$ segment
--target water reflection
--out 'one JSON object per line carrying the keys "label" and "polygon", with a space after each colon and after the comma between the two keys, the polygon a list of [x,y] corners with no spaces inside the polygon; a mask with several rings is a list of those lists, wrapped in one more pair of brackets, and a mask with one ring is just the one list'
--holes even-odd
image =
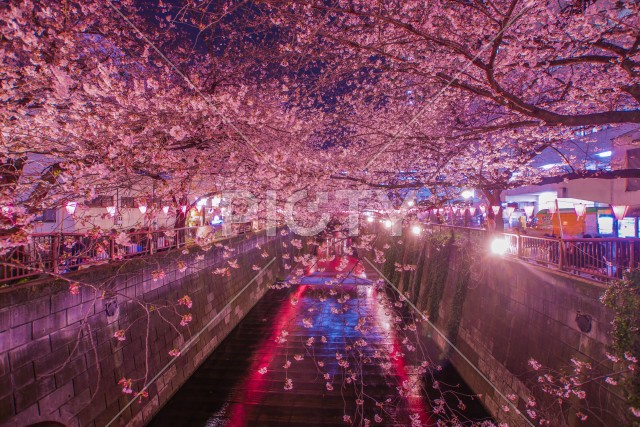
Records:
{"label": "water reflection", "polygon": [[[266,295],[149,425],[228,426],[250,426],[395,425],[433,425],[439,417],[483,418],[484,414],[476,402],[463,396],[469,391],[463,386],[451,387],[447,384],[460,384],[460,379],[446,363],[437,361],[438,354],[434,346],[425,340],[420,325],[402,302],[387,293],[380,284],[369,279],[356,258],[338,258],[318,265],[310,274],[288,289],[270,290]],[[468,407],[463,413],[458,407]]]}

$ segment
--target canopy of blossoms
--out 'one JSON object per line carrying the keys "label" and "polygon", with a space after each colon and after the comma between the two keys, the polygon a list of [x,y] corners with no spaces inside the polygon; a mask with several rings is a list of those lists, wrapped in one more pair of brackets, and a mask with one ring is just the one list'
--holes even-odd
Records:
{"label": "canopy of blossoms", "polygon": [[[568,1],[503,0],[493,1],[389,1],[379,4],[363,1],[202,1],[44,1],[22,0],[0,6],[0,22],[5,29],[1,41],[1,192],[3,247],[23,242],[34,216],[45,208],[64,206],[67,201],[85,200],[114,189],[143,185],[143,192],[174,202],[225,190],[247,190],[261,198],[271,189],[281,200],[300,190],[319,191],[350,188],[428,188],[435,205],[465,186],[493,191],[510,186],[516,176],[520,183],[537,181],[545,171],[530,166],[536,155],[571,138],[578,127],[589,129],[640,123],[640,41],[638,3],[630,0]],[[567,154],[565,161],[578,174],[585,169]]]}
{"label": "canopy of blossoms", "polygon": [[[640,124],[640,3],[631,0],[390,0],[381,3],[364,0],[201,1],[187,0],[18,0],[0,3],[0,101],[0,254],[27,241],[35,216],[46,208],[60,207],[120,189],[136,188],[141,198],[169,200],[176,213],[176,228],[185,223],[179,209],[197,198],[230,191],[251,193],[263,205],[304,191],[309,200],[320,199],[318,208],[293,212],[300,224],[312,224],[322,210],[340,214],[353,209],[352,198],[318,199],[325,191],[382,189],[366,197],[370,208],[390,209],[387,201],[402,203],[401,189],[426,188],[435,206],[468,187],[481,189],[489,199],[516,182],[537,182],[547,172],[531,165],[536,156],[573,138],[576,131]],[[405,352],[420,354],[418,342],[411,341],[416,323],[426,319],[414,313],[394,321]],[[327,288],[337,310],[351,310],[350,295],[337,281]],[[619,177],[607,171],[587,171],[574,157],[560,153],[577,176]],[[551,393],[563,387],[582,400],[576,381],[540,378]],[[386,296],[378,285],[380,308],[407,309],[403,295]],[[184,295],[177,303],[182,328],[191,322],[191,297]],[[335,362],[347,374],[345,363],[366,345],[341,348]],[[414,362],[419,374],[432,373],[433,364],[421,355]],[[230,258],[212,274],[229,275],[238,263]],[[121,381],[124,393],[145,392],[128,377]],[[367,426],[364,413],[357,407],[350,416]],[[319,385],[330,391],[335,376],[330,376]],[[399,394],[408,392],[415,384],[399,383]],[[126,339],[127,329],[115,333],[115,340]],[[636,369],[637,360],[630,354],[627,365]],[[457,419],[450,407],[446,411],[453,425]],[[265,217],[270,210],[262,206],[256,214]],[[285,373],[284,388],[294,387]],[[153,277],[160,280],[165,273],[159,268]],[[314,326],[305,316],[303,328]],[[383,408],[368,415],[382,417]],[[385,252],[375,252],[381,264]],[[297,349],[301,355],[310,344]]]}

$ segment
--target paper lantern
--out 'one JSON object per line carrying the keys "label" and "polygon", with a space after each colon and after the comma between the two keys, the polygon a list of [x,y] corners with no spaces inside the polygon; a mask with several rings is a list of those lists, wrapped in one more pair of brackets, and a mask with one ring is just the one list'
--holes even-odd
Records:
{"label": "paper lantern", "polygon": [[623,220],[627,213],[629,206],[623,205],[611,205],[614,214],[617,220],[619,221]]}
{"label": "paper lantern", "polygon": [[168,206],[163,206],[162,211],[163,209],[164,214],[167,215],[169,211],[170,207]]}
{"label": "paper lantern", "polygon": [[147,211],[147,206],[145,205],[141,205],[138,207],[141,213],[141,214],[145,214]]}
{"label": "paper lantern", "polygon": [[68,214],[72,215],[75,213],[77,206],[77,202],[68,202],[66,205],[66,210]]}

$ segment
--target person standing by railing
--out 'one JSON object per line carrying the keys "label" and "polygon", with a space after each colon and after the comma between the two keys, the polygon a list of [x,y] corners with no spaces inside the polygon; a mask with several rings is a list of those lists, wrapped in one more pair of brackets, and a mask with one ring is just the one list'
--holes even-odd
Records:
{"label": "person standing by railing", "polygon": [[[552,241],[546,240],[547,244],[547,250],[548,262],[555,265],[559,264],[559,244],[557,240]],[[556,239],[556,237],[552,234],[543,234],[545,239]]]}
{"label": "person standing by railing", "polygon": [[149,227],[144,226],[140,230],[141,234],[139,235],[140,243],[140,251],[145,253],[149,253],[150,251],[150,246],[151,242],[150,237],[150,232]]}
{"label": "person standing by railing", "polygon": [[486,226],[487,228],[488,233],[492,233],[496,230],[496,226],[495,215],[490,211],[487,216]]}
{"label": "person standing by railing", "polygon": [[526,235],[527,226],[526,215],[524,216],[521,215],[518,219],[518,226],[524,235],[525,233]]}
{"label": "person standing by railing", "polygon": [[95,249],[95,254],[92,260],[93,265],[94,264],[101,264],[106,262],[109,258],[109,254],[105,248],[104,243],[100,242],[96,244]]}
{"label": "person standing by railing", "polygon": [[155,242],[156,240],[156,250],[161,250],[166,246],[165,239],[165,229],[163,228],[159,228],[155,233],[156,237]]}
{"label": "person standing by railing", "polygon": [[71,260],[70,264],[71,266],[69,270],[74,271],[78,270],[78,265],[83,262],[82,256],[85,250],[85,246],[82,241],[81,236],[77,235],[74,237],[74,241],[71,247]]}
{"label": "person standing by railing", "polygon": [[111,259],[116,259],[120,257],[121,255],[121,250],[119,246],[116,242],[116,239],[118,235],[117,229],[113,228],[110,230],[108,243],[109,245],[108,249],[109,253]]}

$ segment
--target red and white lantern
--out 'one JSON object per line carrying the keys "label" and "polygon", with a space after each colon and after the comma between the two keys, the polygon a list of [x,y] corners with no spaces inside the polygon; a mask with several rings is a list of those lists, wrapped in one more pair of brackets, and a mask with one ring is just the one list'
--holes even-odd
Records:
{"label": "red and white lantern", "polygon": [[533,217],[534,207],[533,205],[529,205],[524,207],[525,215],[530,218]]}
{"label": "red and white lantern", "polygon": [[611,205],[614,215],[618,221],[620,221],[624,219],[627,213],[629,206],[625,205]]}
{"label": "red and white lantern", "polygon": [[68,202],[66,205],[66,210],[69,215],[74,215],[75,212],[77,207],[77,202],[73,202]]}

